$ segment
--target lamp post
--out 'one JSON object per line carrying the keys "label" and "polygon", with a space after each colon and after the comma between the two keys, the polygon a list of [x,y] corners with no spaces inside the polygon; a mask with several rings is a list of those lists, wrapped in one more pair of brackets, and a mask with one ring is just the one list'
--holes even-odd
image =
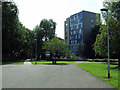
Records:
{"label": "lamp post", "polygon": [[36,55],[35,62],[35,66],[37,63],[37,39],[34,39],[36,44],[36,51],[35,49],[36,54],[34,55]]}
{"label": "lamp post", "polygon": [[32,44],[31,46],[31,61],[32,59]]}
{"label": "lamp post", "polygon": [[100,10],[102,11],[106,11],[107,13],[107,41],[108,53],[108,78],[110,78],[110,66],[109,53],[109,36],[108,23],[108,9],[104,8]]}

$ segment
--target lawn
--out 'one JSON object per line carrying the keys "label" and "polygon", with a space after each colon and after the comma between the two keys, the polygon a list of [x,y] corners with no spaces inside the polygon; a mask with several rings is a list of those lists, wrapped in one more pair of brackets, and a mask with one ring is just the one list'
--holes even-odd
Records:
{"label": "lawn", "polygon": [[107,77],[108,74],[106,73],[108,72],[107,68],[107,64],[103,63],[79,63],[81,64],[77,64],[77,65],[87,71],[96,76],[100,78],[104,81],[108,83],[108,84],[114,86],[112,87],[118,88],[118,65],[110,65],[110,71],[111,77],[109,80]]}
{"label": "lawn", "polygon": [[[73,61],[56,61],[56,64],[72,64],[76,62]],[[52,64],[52,61],[37,61],[37,64]],[[35,61],[31,61],[32,64],[35,64]]]}
{"label": "lawn", "polygon": [[[105,61],[109,60],[106,58],[104,59],[86,59],[89,61]],[[111,61],[119,62],[118,61],[118,59],[108,59]]]}
{"label": "lawn", "polygon": [[9,64],[24,64],[24,60],[19,60],[21,61],[14,61],[2,62],[2,65]]}

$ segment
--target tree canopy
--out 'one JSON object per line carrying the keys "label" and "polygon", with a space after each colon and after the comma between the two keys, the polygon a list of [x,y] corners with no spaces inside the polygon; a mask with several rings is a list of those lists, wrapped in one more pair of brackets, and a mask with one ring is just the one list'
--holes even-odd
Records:
{"label": "tree canopy", "polygon": [[30,47],[31,35],[29,35],[33,32],[32,31],[28,29],[24,26],[23,25],[19,20],[18,15],[19,12],[17,7],[15,3],[13,2],[2,2],[2,54],[3,62],[6,58],[11,60],[21,58],[27,58],[30,54]]}
{"label": "tree canopy", "polygon": [[[105,8],[109,8],[109,25],[108,23],[109,27],[109,35],[110,39],[109,37],[110,43],[110,57],[113,58],[120,58],[120,21],[119,19],[120,15],[119,17],[120,13],[119,15],[120,11],[120,1],[118,2],[105,2],[104,5]],[[107,26],[108,25],[104,24],[100,26],[100,31],[99,29],[100,34],[97,35],[96,42],[95,41],[94,46],[95,54],[98,55],[105,57],[107,56]],[[105,20],[106,22],[106,17],[105,15],[107,14],[103,13],[103,17]]]}
{"label": "tree canopy", "polygon": [[[62,39],[58,37],[55,37],[49,41],[45,41],[43,47],[44,50],[45,48],[46,52],[50,52],[50,53],[52,56],[60,58],[61,57],[65,57],[65,53],[67,56],[70,56],[68,55],[72,53],[68,50],[68,46],[70,46]],[[68,54],[66,54],[66,53],[67,53]]]}
{"label": "tree canopy", "polygon": [[41,54],[43,58],[44,56],[45,58],[45,50],[42,49],[43,41],[48,41],[55,37],[56,21],[55,23],[52,19],[46,20],[48,19],[45,19],[41,20],[40,24],[36,26],[33,30],[34,31],[35,39],[37,39],[37,56],[38,60]]}
{"label": "tree canopy", "polygon": [[53,19],[48,19],[50,20],[44,19],[42,20],[41,21],[39,27],[41,27],[43,33],[43,37],[45,40],[46,41],[51,39],[55,36],[56,22],[53,21]]}

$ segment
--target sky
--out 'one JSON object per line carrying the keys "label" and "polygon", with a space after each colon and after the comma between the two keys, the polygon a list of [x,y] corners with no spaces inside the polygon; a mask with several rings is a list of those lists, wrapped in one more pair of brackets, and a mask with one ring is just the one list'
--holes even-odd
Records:
{"label": "sky", "polygon": [[16,4],[18,8],[19,12],[19,19],[22,24],[27,28],[31,30],[33,30],[36,25],[39,25],[41,20],[44,19],[52,19],[57,23],[56,27],[56,31],[57,37],[63,38],[64,40],[64,22],[66,19],[67,18],[74,14],[82,11],[83,10],[89,11],[91,12],[100,13],[100,9],[103,8],[103,3],[102,5],[103,0],[13,0]]}

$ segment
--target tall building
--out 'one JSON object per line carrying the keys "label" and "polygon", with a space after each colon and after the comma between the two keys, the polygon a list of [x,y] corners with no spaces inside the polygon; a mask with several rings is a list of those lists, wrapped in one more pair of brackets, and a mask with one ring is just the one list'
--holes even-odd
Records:
{"label": "tall building", "polygon": [[100,15],[92,12],[87,11],[83,11],[81,12],[80,12],[70,16],[71,17],[68,17],[64,23],[64,28],[65,26],[64,30],[65,34],[64,32],[65,36],[64,34],[65,37],[64,38],[66,42],[70,44],[69,48],[75,55],[77,51],[80,44],[84,44],[90,37],[92,27],[93,29],[98,22],[99,24]]}

